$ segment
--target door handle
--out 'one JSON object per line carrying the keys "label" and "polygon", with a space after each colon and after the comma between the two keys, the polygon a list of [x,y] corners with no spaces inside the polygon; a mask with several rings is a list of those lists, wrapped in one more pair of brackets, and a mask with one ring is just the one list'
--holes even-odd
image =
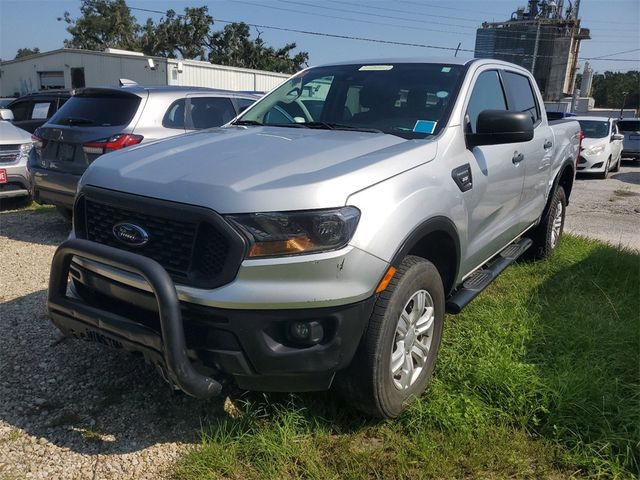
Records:
{"label": "door handle", "polygon": [[512,162],[515,166],[524,160],[524,156],[523,153],[520,153],[516,151],[513,156],[512,158]]}
{"label": "door handle", "polygon": [[550,140],[546,140],[544,144],[544,148],[545,150],[550,149],[553,145],[552,141]]}

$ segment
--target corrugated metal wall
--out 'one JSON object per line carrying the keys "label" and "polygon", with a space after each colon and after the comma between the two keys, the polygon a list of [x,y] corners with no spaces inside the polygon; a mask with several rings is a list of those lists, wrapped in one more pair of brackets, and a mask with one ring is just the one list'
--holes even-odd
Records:
{"label": "corrugated metal wall", "polygon": [[[168,63],[169,74],[168,79],[168,85],[200,86],[233,90],[268,91],[281,83],[289,75],[270,72],[214,65],[207,62],[193,61],[180,61],[169,58]],[[178,70],[178,64],[182,64],[182,72]]]}
{"label": "corrugated metal wall", "polygon": [[148,68],[148,57],[76,50],[58,50],[42,55],[38,55],[15,61],[3,62],[0,66],[0,96],[21,95],[41,89],[39,72],[64,72],[65,88],[72,88],[71,75],[71,68],[84,68],[86,86],[117,86],[119,78],[127,78],[135,81],[142,85],[167,85],[200,86],[223,89],[269,91],[286,79],[288,75],[270,72],[213,65],[207,62],[186,60],[181,62],[183,71],[178,73],[178,61],[173,59],[164,59],[154,58],[155,70]]}

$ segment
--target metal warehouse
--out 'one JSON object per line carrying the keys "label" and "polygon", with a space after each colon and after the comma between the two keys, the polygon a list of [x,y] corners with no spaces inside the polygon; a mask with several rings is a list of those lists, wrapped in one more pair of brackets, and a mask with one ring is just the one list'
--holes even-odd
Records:
{"label": "metal warehouse", "polygon": [[117,86],[121,78],[130,79],[142,85],[166,85],[199,86],[242,91],[269,91],[283,81],[289,75],[272,72],[216,65],[205,61],[185,60],[146,56],[140,53],[113,49],[108,49],[104,52],[65,48],[0,63],[0,96],[4,97],[17,96],[40,90],[81,88],[87,86]]}

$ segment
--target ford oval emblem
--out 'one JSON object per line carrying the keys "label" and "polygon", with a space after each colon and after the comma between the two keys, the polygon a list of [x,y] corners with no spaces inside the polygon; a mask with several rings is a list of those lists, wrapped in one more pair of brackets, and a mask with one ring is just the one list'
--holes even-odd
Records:
{"label": "ford oval emblem", "polygon": [[132,223],[120,222],[113,226],[112,233],[117,240],[129,246],[143,246],[148,242],[149,238],[148,233],[141,227]]}

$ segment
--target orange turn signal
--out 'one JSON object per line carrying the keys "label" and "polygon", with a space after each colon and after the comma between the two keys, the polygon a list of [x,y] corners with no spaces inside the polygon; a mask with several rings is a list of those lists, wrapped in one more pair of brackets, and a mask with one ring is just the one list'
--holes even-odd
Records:
{"label": "orange turn signal", "polygon": [[376,290],[376,293],[379,293],[385,290],[396,272],[396,268],[392,266],[390,266],[379,284]]}

